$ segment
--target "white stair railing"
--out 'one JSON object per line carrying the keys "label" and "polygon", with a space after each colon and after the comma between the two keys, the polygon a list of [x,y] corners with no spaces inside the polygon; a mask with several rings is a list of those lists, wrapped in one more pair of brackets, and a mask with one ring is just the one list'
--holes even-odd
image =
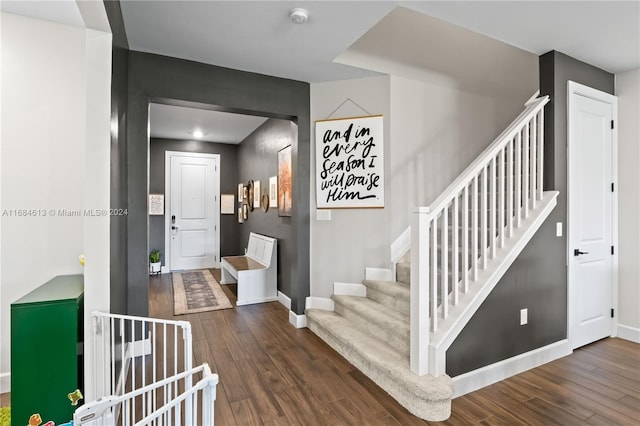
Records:
{"label": "white stair railing", "polygon": [[415,374],[422,375],[435,372],[434,360],[429,358],[429,334],[438,331],[440,320],[448,319],[451,308],[457,306],[477,279],[479,272],[487,269],[497,252],[522,224],[543,196],[544,107],[549,100],[548,96],[528,100],[525,109],[512,123],[429,207],[418,207],[412,224],[411,271],[411,342],[410,367]]}
{"label": "white stair railing", "polygon": [[[121,395],[144,387],[159,380],[163,380],[192,368],[192,341],[191,324],[186,321],[177,321],[97,312],[92,312],[94,332],[94,363],[93,382],[95,386],[93,395],[97,398],[113,395]],[[165,397],[169,401],[177,394],[169,389]],[[186,377],[186,385],[191,386],[190,377]]]}

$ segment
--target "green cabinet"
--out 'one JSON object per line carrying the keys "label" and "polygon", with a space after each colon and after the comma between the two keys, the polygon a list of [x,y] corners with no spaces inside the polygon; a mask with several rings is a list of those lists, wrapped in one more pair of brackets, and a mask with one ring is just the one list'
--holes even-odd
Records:
{"label": "green cabinet", "polygon": [[71,420],[75,409],[68,398],[69,393],[82,386],[83,295],[84,281],[82,275],[58,276],[11,304],[11,411],[12,423],[16,425],[27,425],[31,414],[39,413],[44,423],[51,420],[58,424]]}

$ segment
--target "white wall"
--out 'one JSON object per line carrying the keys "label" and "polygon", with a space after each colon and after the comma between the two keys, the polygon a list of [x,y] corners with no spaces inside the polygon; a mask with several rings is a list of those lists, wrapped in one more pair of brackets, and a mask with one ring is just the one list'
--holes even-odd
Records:
{"label": "white wall", "polygon": [[[316,221],[315,126],[311,125],[311,171],[310,186],[311,190],[310,225],[311,254],[310,273],[310,295],[316,297],[329,297],[333,292],[334,281],[360,283],[364,277],[364,267],[389,267],[389,209],[343,209],[331,211],[332,217],[331,221]],[[371,114],[384,114],[385,194],[389,194],[388,163],[390,132],[389,88],[390,81],[388,76],[311,84],[311,121],[333,118],[360,116]],[[348,101],[336,111],[339,106],[349,98],[354,102]]]}
{"label": "white wall", "polygon": [[640,220],[638,216],[640,209],[640,75],[640,68],[625,73],[616,75],[616,94],[618,98],[618,105],[619,125],[618,129],[619,159],[619,174],[618,178],[619,198],[619,311],[618,321],[620,326],[618,332],[621,337],[634,340],[640,343]]}
{"label": "white wall", "polygon": [[[84,252],[88,263],[85,278],[85,311],[109,308],[108,217],[62,217],[58,211],[109,208],[109,123],[111,38],[106,33],[2,13],[2,94],[1,165],[2,185],[0,189],[2,245],[0,263],[0,368],[2,392],[8,391],[8,374],[10,370],[10,303],[57,275],[83,273],[77,257]],[[11,215],[15,209],[39,209],[40,217],[16,217]]]}
{"label": "white wall", "polygon": [[[334,282],[360,283],[364,278],[365,267],[390,268],[390,244],[409,226],[414,207],[429,205],[524,108],[524,103],[537,89],[537,79],[524,79],[519,97],[511,92],[508,96],[496,97],[462,91],[449,84],[434,83],[392,75],[362,79],[311,84],[311,121],[332,118],[377,114],[384,114],[385,140],[385,209],[354,209],[332,210],[332,221],[316,221],[314,136],[312,127],[311,226],[311,297],[328,297],[332,294]],[[332,114],[335,108],[349,98],[367,111],[366,112],[349,102]]]}
{"label": "white wall", "polygon": [[388,195],[392,237],[397,237],[410,223],[410,216],[415,206],[428,206],[494,139],[524,108],[524,103],[537,89],[537,82],[526,83],[520,99],[514,100],[513,96],[501,98],[462,91],[449,85],[443,85],[396,76],[391,76],[391,120],[390,191]]}

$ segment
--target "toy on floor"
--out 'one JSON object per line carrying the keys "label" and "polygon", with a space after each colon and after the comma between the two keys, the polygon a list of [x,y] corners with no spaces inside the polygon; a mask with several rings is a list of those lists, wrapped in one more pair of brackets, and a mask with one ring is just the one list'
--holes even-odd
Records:
{"label": "toy on floor", "polygon": [[80,399],[83,399],[83,395],[79,389],[76,389],[76,390],[68,394],[68,397],[71,402],[72,407],[73,406],[77,406]]}
{"label": "toy on floor", "polygon": [[40,415],[37,413],[34,414],[30,416],[28,426],[38,426],[42,423],[42,419]]}

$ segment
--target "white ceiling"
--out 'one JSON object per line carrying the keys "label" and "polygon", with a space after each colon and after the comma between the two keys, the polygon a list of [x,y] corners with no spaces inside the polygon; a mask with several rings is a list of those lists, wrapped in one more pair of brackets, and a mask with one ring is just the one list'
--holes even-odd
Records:
{"label": "white ceiling", "polygon": [[[557,50],[614,73],[640,68],[640,2],[636,1],[194,1],[159,1],[121,0],[122,8],[129,44],[132,49],[298,80],[312,82],[352,78],[372,73],[332,62],[387,14],[399,5],[459,25],[538,55],[551,50]],[[297,25],[288,20],[288,11],[294,7],[305,7],[311,15],[307,24]]]}
{"label": "white ceiling", "polygon": [[[266,121],[267,117],[262,117],[177,106],[151,103],[149,113],[150,121],[151,137],[184,140],[201,140],[205,141],[232,144],[239,144],[256,129]],[[204,133],[201,138],[194,137],[193,132],[197,129]]]}
{"label": "white ceiling", "polygon": [[[409,38],[431,37],[423,41],[416,39],[407,44],[398,34],[389,33],[387,39],[396,41],[397,45],[368,43],[378,37],[386,37],[379,32],[386,25],[375,26],[399,6],[466,28],[536,55],[556,50],[611,72],[618,73],[640,67],[640,0],[621,1],[214,1],[120,0],[130,49],[309,82],[316,82],[354,78],[376,74],[361,62],[354,66],[357,62],[343,59],[364,46],[370,58],[396,55],[411,66],[442,75],[454,75],[461,67],[444,52],[454,47],[444,34],[454,30],[440,24],[408,35]],[[211,135],[222,129],[248,135],[260,124],[244,116],[222,115],[213,111],[194,110],[188,115],[184,107],[162,106],[156,114],[164,114],[163,118],[154,119],[152,134],[162,137],[174,137],[192,131],[196,123]],[[1,0],[1,11],[82,27],[81,0],[19,1]],[[289,9],[304,6],[310,13],[309,21],[302,26],[288,21]],[[401,14],[397,12],[389,32],[410,27],[396,20]],[[215,136],[218,142],[238,140],[238,134]],[[174,129],[159,130],[160,123],[171,123]],[[423,18],[424,26],[436,22]],[[417,19],[403,12],[408,20]]]}

